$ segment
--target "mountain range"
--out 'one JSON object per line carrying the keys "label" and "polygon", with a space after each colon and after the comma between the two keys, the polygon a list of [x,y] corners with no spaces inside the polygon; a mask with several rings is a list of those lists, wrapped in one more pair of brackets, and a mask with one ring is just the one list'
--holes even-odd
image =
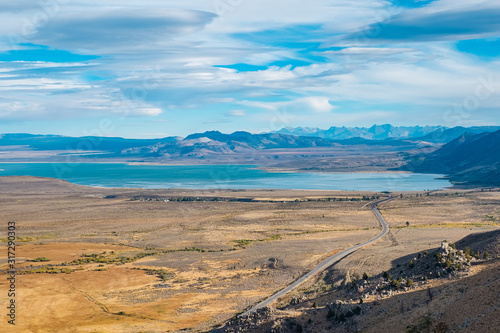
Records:
{"label": "mountain range", "polygon": [[[70,137],[53,135],[9,134],[0,135],[0,161],[13,162],[50,162],[67,160],[68,156],[77,156],[81,159],[108,161],[134,162],[255,164],[273,168],[301,171],[329,172],[334,171],[380,171],[394,169],[417,172],[446,174],[454,182],[488,185],[500,185],[500,156],[498,149],[500,142],[500,127],[456,127],[452,128],[438,127],[396,127],[389,125],[375,126],[368,128],[331,128],[325,132],[306,128],[284,129],[276,133],[253,134],[242,131],[226,134],[216,131],[192,134],[185,138],[171,137],[156,139],[130,139],[107,137]],[[338,139],[311,135],[322,132]],[[284,132],[305,134],[300,136]]]}
{"label": "mountain range", "polygon": [[337,140],[344,140],[354,138],[361,138],[371,140],[402,139],[409,139],[426,141],[436,143],[443,143],[448,142],[467,132],[472,133],[492,132],[500,129],[498,126],[458,127],[449,128],[442,126],[393,126],[388,123],[383,125],[374,125],[370,128],[362,127],[331,127],[327,130],[323,130],[318,128],[303,127],[291,128],[284,128],[273,133],[292,135],[315,137]]}

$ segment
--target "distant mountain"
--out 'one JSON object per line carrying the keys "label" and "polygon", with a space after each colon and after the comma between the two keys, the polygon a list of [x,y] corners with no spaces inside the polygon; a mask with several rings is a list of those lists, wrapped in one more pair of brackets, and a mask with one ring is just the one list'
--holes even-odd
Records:
{"label": "distant mountain", "polygon": [[310,135],[321,131],[321,129],[319,128],[305,127],[300,127],[294,128],[286,127],[288,128],[284,128],[279,131],[275,132],[276,133],[280,134],[284,134],[300,136],[313,136],[315,135]]}
{"label": "distant mountain", "polygon": [[433,132],[421,137],[415,138],[416,139],[428,142],[437,143],[446,143],[451,141],[457,138],[466,133],[477,134],[488,132],[492,132],[500,130],[500,126],[491,126],[469,127],[468,128],[459,126],[452,128],[440,128]]}
{"label": "distant mountain", "polygon": [[273,133],[305,136],[309,136],[335,140],[345,140],[355,138],[360,138],[370,140],[406,139],[422,141],[432,143],[447,143],[467,132],[477,134],[485,132],[492,132],[500,130],[500,126],[455,127],[449,128],[442,126],[393,126],[389,124],[383,125],[375,125],[369,128],[361,127],[331,127],[327,130],[323,130],[316,128],[303,127],[293,128],[284,128]]}
{"label": "distant mountain", "polygon": [[209,131],[202,133],[198,133],[187,136],[185,139],[172,142],[163,142],[154,144],[150,146],[137,147],[125,150],[121,153],[131,155],[140,154],[159,157],[162,156],[191,156],[202,157],[208,154],[215,153],[250,153],[257,150],[276,148],[297,148],[330,147],[338,144],[332,141],[316,137],[301,137],[292,135],[280,134],[253,134],[241,131],[230,134],[224,134],[218,131]]}
{"label": "distant mountain", "polygon": [[56,151],[60,153],[71,153],[75,151],[85,151],[85,156],[92,157],[114,158],[119,157],[179,157],[183,156],[194,157],[201,157],[213,153],[250,153],[257,150],[278,148],[283,149],[326,147],[345,145],[362,145],[371,146],[375,145],[399,147],[410,146],[414,143],[395,140],[369,140],[357,137],[344,140],[334,140],[311,136],[300,136],[278,133],[256,134],[240,131],[229,134],[225,134],[218,131],[208,131],[208,132],[192,134],[183,139],[179,137],[169,137],[158,139],[128,139],[116,137],[69,137],[56,135],[6,134],[0,135],[0,147],[21,147],[18,149],[29,150]]}
{"label": "distant mountain", "polygon": [[449,174],[451,181],[487,185],[500,185],[500,155],[499,151],[500,141],[500,130],[492,133],[484,133],[478,134],[464,133],[458,138],[446,144],[434,152],[427,155],[414,157],[404,168],[413,171],[427,173],[436,173]]}
{"label": "distant mountain", "polygon": [[182,140],[166,143],[158,143],[152,146],[129,149],[122,153],[131,154],[143,154],[148,151],[155,156],[197,156],[201,157],[207,154],[214,153],[252,153],[253,151],[267,149],[289,149],[306,148],[361,145],[370,146],[376,145],[380,146],[403,147],[417,147],[416,143],[399,140],[370,140],[359,138],[353,138],[345,140],[334,140],[308,136],[299,136],[287,134],[272,133],[262,134],[253,134],[241,131],[230,134],[224,134],[218,131],[208,131],[208,132],[192,134]]}
{"label": "distant mountain", "polygon": [[104,151],[110,153],[119,153],[124,149],[149,145],[153,145],[159,142],[176,142],[179,138],[173,137],[169,137],[161,139],[127,139],[116,137],[95,137],[91,136],[83,137],[70,137],[55,135],[42,135],[19,133],[13,134],[0,134],[0,146],[24,146],[27,148],[37,150],[75,150]]}
{"label": "distant mountain", "polygon": [[361,138],[371,140],[400,139],[414,138],[424,136],[438,130],[446,129],[445,127],[439,126],[424,126],[426,127],[416,126],[409,127],[401,126],[397,127],[389,124],[383,125],[375,125],[369,128],[361,127],[331,127],[327,130],[322,130],[315,128],[300,127],[296,128],[285,128],[275,132],[279,134],[288,134],[295,135],[319,137],[327,139],[340,140],[344,140],[354,138]]}

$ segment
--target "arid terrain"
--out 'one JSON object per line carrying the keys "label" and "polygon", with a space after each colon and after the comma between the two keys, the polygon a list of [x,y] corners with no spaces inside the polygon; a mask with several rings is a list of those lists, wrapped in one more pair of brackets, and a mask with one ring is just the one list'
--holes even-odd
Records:
{"label": "arid terrain", "polygon": [[[377,221],[367,205],[369,201],[387,194],[362,192],[265,190],[255,191],[210,191],[110,189],[84,187],[57,180],[28,177],[0,177],[0,220],[15,221],[17,228],[17,286],[18,322],[15,328],[20,332],[171,332],[184,330],[205,332],[221,326],[229,319],[293,281],[328,255],[372,238],[379,233]],[[297,303],[304,305],[316,298],[321,311],[335,297],[347,297],[335,287],[345,284],[347,275],[366,273],[374,277],[393,268],[416,253],[438,248],[443,240],[455,242],[471,234],[498,230],[500,193],[496,191],[448,190],[431,193],[395,193],[396,199],[381,205],[380,210],[391,227],[390,233],[380,241],[349,256],[281,301],[277,306],[285,306],[306,293],[308,298]],[[474,265],[467,279],[483,279],[473,274],[499,268],[495,260]],[[6,238],[1,238],[0,269],[6,271]],[[432,280],[430,286],[438,288],[461,283],[451,280]],[[0,290],[7,290],[7,282],[1,279]],[[3,292],[0,298],[3,305],[9,300]],[[418,287],[414,292],[425,292],[427,285]],[[379,302],[397,302],[391,297]],[[297,310],[297,317],[303,316],[302,310]],[[7,321],[1,321],[0,328],[5,327]]]}

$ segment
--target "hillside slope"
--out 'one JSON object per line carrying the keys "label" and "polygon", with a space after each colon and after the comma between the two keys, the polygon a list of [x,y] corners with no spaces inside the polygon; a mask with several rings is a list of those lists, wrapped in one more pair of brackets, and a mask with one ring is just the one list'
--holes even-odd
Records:
{"label": "hillside slope", "polygon": [[[497,246],[500,240],[498,231],[480,233],[469,236],[456,243],[456,250],[446,245],[436,252],[429,249],[429,255],[419,256],[413,269],[434,277],[423,280],[420,276],[414,276],[415,285],[387,293],[383,291],[386,287],[370,291],[370,283],[380,283],[385,279],[379,276],[369,277],[366,282],[356,283],[357,291],[369,295],[363,303],[350,293],[351,299],[339,300],[335,289],[317,299],[308,299],[307,293],[299,303],[291,304],[279,310],[265,308],[247,317],[235,318],[223,327],[212,331],[219,333],[251,332],[256,333],[335,332],[382,332],[433,333],[468,332],[497,333],[500,326],[500,274],[500,258],[485,260],[477,260],[473,258],[461,274],[452,273],[438,276],[428,273],[436,268],[431,263],[436,257],[438,253],[446,259],[451,258],[444,253],[452,253],[452,258],[465,258],[463,251],[467,245],[483,254],[486,249]],[[398,266],[391,270],[395,279],[396,273],[402,268]],[[339,288],[352,288],[348,285]]]}
{"label": "hillside slope", "polygon": [[449,175],[450,180],[459,183],[466,183],[482,185],[500,185],[500,154],[498,148],[500,144],[500,130],[492,133],[487,133],[475,134],[465,133],[458,138],[450,142],[431,154],[421,156],[413,157],[403,169],[419,172],[428,173],[440,173]]}

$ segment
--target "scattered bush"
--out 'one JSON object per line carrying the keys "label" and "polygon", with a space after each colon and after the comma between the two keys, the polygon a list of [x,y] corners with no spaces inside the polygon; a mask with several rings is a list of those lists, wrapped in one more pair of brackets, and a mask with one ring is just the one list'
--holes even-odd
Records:
{"label": "scattered bush", "polygon": [[34,262],[46,262],[51,261],[51,260],[45,257],[39,257],[33,260],[30,261]]}

